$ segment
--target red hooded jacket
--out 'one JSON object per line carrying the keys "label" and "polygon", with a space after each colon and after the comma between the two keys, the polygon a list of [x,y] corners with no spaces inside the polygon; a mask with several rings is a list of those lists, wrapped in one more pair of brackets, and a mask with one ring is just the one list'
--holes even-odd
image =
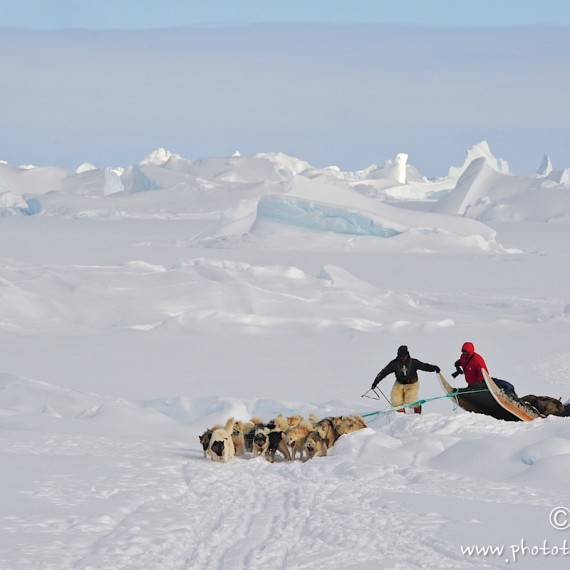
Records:
{"label": "red hooded jacket", "polygon": [[[469,342],[465,342],[462,347],[462,353],[458,362],[464,372],[467,384],[471,384],[484,381],[482,370],[483,369],[488,372],[486,364],[483,358],[478,354],[475,351],[473,343]],[[464,354],[465,351],[468,354]]]}

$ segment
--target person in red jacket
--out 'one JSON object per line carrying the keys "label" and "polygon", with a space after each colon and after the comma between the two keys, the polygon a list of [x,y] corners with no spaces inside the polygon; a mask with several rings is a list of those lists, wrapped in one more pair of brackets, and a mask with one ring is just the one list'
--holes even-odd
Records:
{"label": "person in red jacket", "polygon": [[455,366],[458,372],[462,371],[465,375],[465,379],[468,385],[484,382],[482,370],[489,371],[482,356],[475,352],[474,344],[470,342],[465,342],[462,347],[461,351],[461,355],[458,361],[456,361]]}

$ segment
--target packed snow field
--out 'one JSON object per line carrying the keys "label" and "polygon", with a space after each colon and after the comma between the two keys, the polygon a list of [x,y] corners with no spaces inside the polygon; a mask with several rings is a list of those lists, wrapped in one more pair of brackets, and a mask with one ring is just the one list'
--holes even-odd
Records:
{"label": "packed snow field", "polygon": [[[392,413],[386,400],[361,397],[403,343],[415,358],[434,364],[458,387],[465,381],[450,375],[463,342],[472,341],[493,375],[513,382],[518,393],[570,398],[570,354],[567,344],[570,315],[567,269],[569,263],[570,169],[556,170],[546,156],[535,174],[516,174],[482,142],[469,150],[463,165],[451,167],[447,178],[427,180],[409,163],[405,154],[356,172],[314,167],[303,160],[276,153],[190,160],[160,149],[132,166],[99,168],[85,163],[76,170],[0,164],[0,328],[2,355],[0,382],[0,450],[1,458],[0,569],[263,569],[566,568],[570,559],[570,492],[566,483],[570,464],[570,419],[552,416],[526,423],[504,422],[455,408],[431,373],[421,373],[420,397],[427,399],[421,415]],[[198,436],[207,428],[227,420],[271,419],[278,415],[326,416],[362,413],[369,427],[341,437],[325,457],[271,463],[248,453],[222,464],[204,459]],[[392,376],[378,386],[389,396]]]}

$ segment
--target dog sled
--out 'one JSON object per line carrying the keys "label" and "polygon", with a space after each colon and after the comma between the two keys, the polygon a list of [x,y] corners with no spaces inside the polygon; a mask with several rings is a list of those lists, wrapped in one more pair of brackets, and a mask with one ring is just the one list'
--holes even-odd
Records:
{"label": "dog sled", "polygon": [[463,388],[456,388],[450,385],[442,374],[438,373],[437,375],[440,383],[445,392],[450,395],[455,404],[466,411],[491,416],[497,419],[508,421],[521,421],[521,419],[511,412],[503,407],[493,396],[490,392],[485,383],[476,383]]}
{"label": "dog sled", "polygon": [[456,388],[450,385],[441,373],[436,374],[444,391],[452,398],[456,405],[467,411],[491,416],[497,419],[508,421],[532,421],[537,418],[553,415],[565,417],[570,415],[570,406],[562,404],[560,400],[551,397],[530,395],[522,397],[518,397],[511,385],[501,380],[492,378],[483,370],[485,382],[473,384],[463,388]]}

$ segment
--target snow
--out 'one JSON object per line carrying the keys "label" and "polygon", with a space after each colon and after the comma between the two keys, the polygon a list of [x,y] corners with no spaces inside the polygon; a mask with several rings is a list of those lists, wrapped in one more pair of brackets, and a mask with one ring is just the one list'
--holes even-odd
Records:
{"label": "snow", "polygon": [[466,156],[463,165],[460,167],[451,167],[449,170],[449,178],[459,178],[474,160],[481,158],[487,165],[498,173],[509,174],[510,171],[509,166],[507,161],[501,158],[496,158],[493,154],[487,141],[481,141],[481,142],[473,146],[466,152]]}
{"label": "snow", "polygon": [[[570,398],[569,306],[567,280],[570,205],[566,169],[555,170],[546,158],[538,175],[511,174],[504,160],[494,158],[486,142],[468,150],[466,165],[450,168],[448,179],[428,181],[408,163],[406,153],[358,172],[315,168],[304,160],[280,153],[187,159],[161,148],[136,164],[98,168],[86,162],[74,172],[57,167],[21,168],[0,161],[0,347],[0,456],[3,464],[0,489],[0,569],[263,569],[566,568],[569,554],[562,551],[569,531],[550,524],[569,520],[570,421],[553,416],[527,423],[510,423],[462,411],[443,395],[434,374],[421,374],[422,415],[391,413],[387,401],[363,398],[376,374],[404,343],[416,358],[439,365],[450,381],[460,347],[468,339],[485,358],[493,375],[513,382],[518,393]],[[222,465],[205,459],[197,437],[207,428],[229,419],[272,418],[278,415],[364,415],[368,428],[342,436],[326,457],[270,463],[247,453]],[[502,547],[502,553],[469,553],[469,547]],[[378,386],[388,396],[393,379],[389,377]]]}
{"label": "snow", "polygon": [[541,163],[536,173],[542,176],[547,176],[551,173],[553,169],[551,160],[549,156],[545,154]]}
{"label": "snow", "polygon": [[450,214],[454,213],[486,221],[490,220],[505,221],[537,221],[546,222],[567,219],[570,202],[570,187],[565,171],[553,171],[546,177],[518,176],[499,173],[491,167],[485,158],[477,158],[470,163],[457,182],[456,187],[433,206],[432,211]]}

